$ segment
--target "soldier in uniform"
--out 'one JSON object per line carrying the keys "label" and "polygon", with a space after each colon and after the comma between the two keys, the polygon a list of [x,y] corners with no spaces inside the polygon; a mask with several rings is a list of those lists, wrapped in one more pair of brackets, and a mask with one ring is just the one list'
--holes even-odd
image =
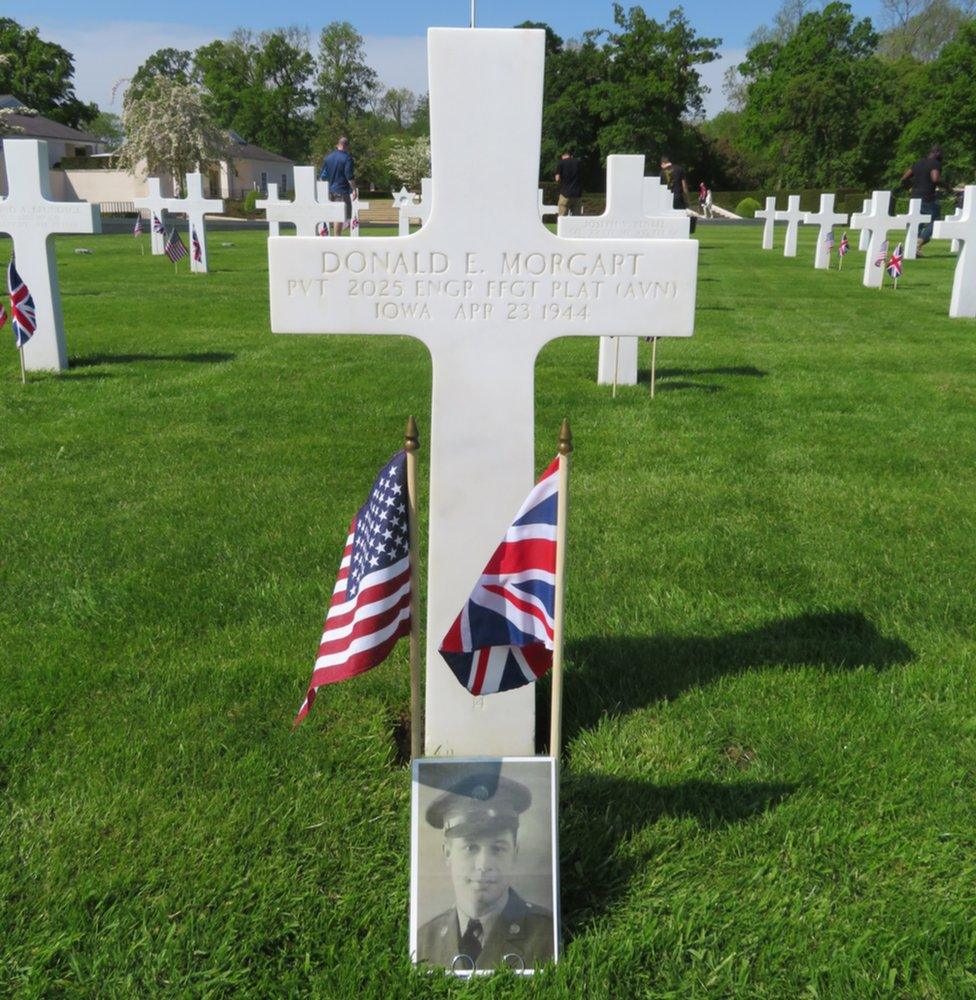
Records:
{"label": "soldier in uniform", "polygon": [[456,905],[419,927],[416,961],[459,971],[487,970],[508,965],[517,969],[533,969],[553,959],[555,930],[552,912],[523,899],[510,885],[517,864],[519,816],[531,805],[531,793],[525,785],[503,776],[476,773],[465,778],[432,802],[424,818],[432,827],[443,830],[443,854],[453,882]]}

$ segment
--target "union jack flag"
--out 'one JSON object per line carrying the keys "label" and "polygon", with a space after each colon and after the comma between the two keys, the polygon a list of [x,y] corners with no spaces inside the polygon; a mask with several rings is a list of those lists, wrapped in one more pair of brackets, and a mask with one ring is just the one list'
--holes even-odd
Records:
{"label": "union jack flag", "polygon": [[881,244],[876,258],[874,262],[874,267],[883,267],[887,258],[888,242],[886,238]]}
{"label": "union jack flag", "polygon": [[887,272],[890,277],[896,280],[901,276],[902,270],[903,252],[902,245],[900,242],[893,252],[887,266]]}
{"label": "union jack flag", "polygon": [[552,665],[557,542],[558,458],[554,460],[527,497],[504,538],[489,561],[461,611],[441,643],[439,651],[462,685],[476,696],[517,688],[540,678]]}
{"label": "union jack flag", "polygon": [[410,609],[411,579],[409,552],[409,514],[406,490],[406,452],[400,451],[380,471],[365,502],[351,522],[308,691],[295,721],[297,726],[308,714],[320,686],[348,679],[379,665],[388,656],[398,639],[409,634],[411,623]]}
{"label": "union jack flag", "polygon": [[165,235],[165,229],[157,215],[153,212],[152,223],[152,232],[161,235]]}
{"label": "union jack flag", "polygon": [[845,232],[842,237],[841,241],[838,248],[838,252],[841,257],[846,256],[850,250],[850,245],[847,233]]}
{"label": "union jack flag", "polygon": [[194,227],[191,227],[191,234],[192,256],[193,261],[197,263],[202,263],[203,258],[202,253],[202,248]]}
{"label": "union jack flag", "polygon": [[36,331],[36,320],[35,305],[29,290],[18,274],[13,259],[8,265],[8,286],[12,308],[12,327],[15,341],[15,345],[18,349],[22,348]]}
{"label": "union jack flag", "polygon": [[825,238],[825,242],[826,252],[830,255],[833,251],[835,243],[833,231],[829,229]]}
{"label": "union jack flag", "polygon": [[6,324],[8,317],[6,310],[2,303],[0,303],[0,330]]}
{"label": "union jack flag", "polygon": [[319,222],[316,227],[317,235],[320,236],[327,237],[331,235],[329,222]]}
{"label": "union jack flag", "polygon": [[351,228],[355,229],[359,228],[358,208],[353,213],[351,221]]}
{"label": "union jack flag", "polygon": [[141,213],[137,212],[136,220],[133,229],[133,236],[137,237],[142,234],[142,222]]}
{"label": "union jack flag", "polygon": [[175,263],[179,260],[187,256],[188,252],[186,247],[175,227],[164,245],[164,251],[171,261]]}

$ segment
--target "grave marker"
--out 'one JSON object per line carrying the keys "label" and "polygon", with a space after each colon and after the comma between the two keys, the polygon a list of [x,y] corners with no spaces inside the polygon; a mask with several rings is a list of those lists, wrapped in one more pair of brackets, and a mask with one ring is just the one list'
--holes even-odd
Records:
{"label": "grave marker", "polygon": [[[343,202],[329,202],[327,198],[328,188],[327,183],[317,181],[315,168],[308,166],[295,166],[294,171],[294,201],[274,201],[270,199],[258,202],[256,206],[264,209],[269,223],[289,222],[295,226],[297,236],[313,237],[317,235],[319,223],[345,220],[345,212]],[[325,197],[321,202],[317,195],[324,190]]]}
{"label": "grave marker", "polygon": [[960,247],[954,275],[949,312],[949,316],[955,318],[976,318],[976,237],[976,185],[966,185],[963,204],[951,219],[935,221],[934,228],[934,238],[950,238],[960,242]]}
{"label": "grave marker", "polygon": [[[858,243],[858,250],[861,252],[865,252],[868,248],[870,237],[870,235],[867,230],[862,230],[860,233]],[[863,200],[862,207],[862,213],[868,212],[871,204],[871,199],[869,198]]]}
{"label": "grave marker", "polygon": [[834,212],[835,193],[825,193],[821,195],[820,207],[818,213],[806,213],[804,220],[806,224],[817,225],[819,229],[814,260],[814,267],[818,269],[829,269],[830,255],[826,240],[828,234],[832,232],[835,225],[841,224],[846,225],[848,221],[848,215]]}
{"label": "grave marker", "polygon": [[3,141],[9,195],[0,199],[0,231],[11,236],[17,271],[33,297],[36,313],[36,331],[21,351],[24,368],[30,371],[47,370],[60,371],[69,367],[61,307],[53,234],[88,234],[101,232],[99,208],[86,202],[56,202],[50,192],[48,146],[43,140],[7,138]]}
{"label": "grave marker", "polygon": [[146,209],[149,213],[149,228],[151,240],[151,255],[163,255],[166,237],[164,233],[157,232],[153,224],[154,217],[159,220],[162,227],[166,229],[166,213],[176,199],[164,197],[161,192],[160,177],[147,177],[148,196],[133,198],[133,204],[136,210]]}
{"label": "grave marker", "polygon": [[755,211],[755,218],[765,219],[764,223],[762,245],[762,250],[769,250],[773,249],[774,243],[774,228],[776,217],[776,198],[774,197],[767,197],[765,201],[765,208]]}
{"label": "grave marker", "polygon": [[[643,155],[614,155],[607,157],[607,191],[605,212],[598,216],[560,216],[557,221],[557,234],[562,237],[652,239],[688,239],[690,231],[690,220],[687,215],[671,208],[671,194],[664,188],[668,203],[666,210],[662,207],[660,178],[644,178],[645,160]],[[622,338],[601,337],[599,345],[598,385],[636,385],[638,380],[638,337]]]}
{"label": "grave marker", "polygon": [[398,212],[398,236],[404,236],[409,235],[410,223],[409,207],[413,205],[414,195],[403,185],[400,191],[393,194],[393,203]]}
{"label": "grave marker", "polygon": [[863,275],[863,286],[882,288],[886,262],[882,244],[886,241],[888,228],[892,225],[893,219],[889,212],[890,191],[874,191],[865,211],[851,216],[850,228],[867,234],[868,243]]}
{"label": "grave marker", "polygon": [[277,218],[273,219],[269,216],[267,209],[271,206],[282,206],[292,204],[280,198],[278,192],[278,186],[276,182],[269,182],[267,185],[267,194],[265,199],[260,199],[255,202],[255,207],[260,210],[264,210],[268,224],[268,228],[269,236],[280,236],[280,223]]}
{"label": "grave marker", "polygon": [[[425,342],[432,356],[433,379],[430,448],[430,513],[425,746],[431,754],[531,754],[534,750],[534,685],[481,699],[473,698],[458,682],[436,650],[534,480],[534,375],[537,353],[549,341],[560,336],[627,335],[690,336],[693,331],[697,256],[697,241],[586,240],[559,238],[539,223],[537,195],[541,129],[545,34],[539,30],[431,29],[428,39],[432,160],[438,179],[427,225],[408,237],[378,237],[356,243],[335,238],[269,240],[271,325],[276,333],[408,334]],[[479,177],[480,198],[472,195],[471,177]]]}
{"label": "grave marker", "polygon": [[[188,220],[190,237],[190,272],[208,273],[208,260],[206,234],[205,213],[223,213],[224,200],[205,198],[203,192],[203,177],[200,172],[186,174],[186,197],[182,199],[172,199],[169,206],[170,210],[186,214]],[[194,260],[192,237],[195,231],[202,257],[200,261]]]}
{"label": "grave marker", "polygon": [[904,259],[913,260],[917,258],[919,231],[919,226],[930,221],[931,216],[921,212],[921,199],[915,198],[909,200],[909,209],[907,213],[897,216],[894,221],[897,226],[907,226],[906,238],[904,242]]}
{"label": "grave marker", "polygon": [[352,200],[351,211],[351,217],[350,236],[356,238],[360,237],[360,220],[359,216],[360,210],[369,210],[370,203],[359,199],[357,190],[357,197]]}
{"label": "grave marker", "polygon": [[784,257],[795,257],[797,253],[797,237],[799,224],[805,220],[805,214],[800,209],[800,196],[791,194],[788,198],[787,210],[775,212],[774,217],[776,221],[785,221],[787,225],[784,244]]}

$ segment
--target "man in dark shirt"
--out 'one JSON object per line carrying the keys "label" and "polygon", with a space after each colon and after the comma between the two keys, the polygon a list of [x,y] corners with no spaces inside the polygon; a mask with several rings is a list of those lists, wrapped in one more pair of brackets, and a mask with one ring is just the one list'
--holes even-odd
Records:
{"label": "man in dark shirt", "polygon": [[910,188],[910,197],[921,199],[921,211],[931,217],[931,221],[921,226],[919,230],[919,248],[932,238],[934,222],[941,218],[940,204],[937,195],[937,186],[945,187],[941,172],[943,155],[940,147],[933,146],[926,157],[917,161],[902,175],[902,186]]}
{"label": "man in dark shirt", "polygon": [[555,180],[559,183],[558,212],[560,216],[582,214],[582,191],[580,163],[569,151],[562,153],[555,172]]}
{"label": "man in dark shirt", "polygon": [[336,223],[338,236],[342,234],[344,228],[349,229],[352,212],[352,200],[357,194],[356,183],[354,177],[354,161],[348,150],[350,140],[343,136],[338,141],[335,149],[325,157],[320,173],[320,179],[329,182],[329,201],[342,201],[345,206],[345,222]]}
{"label": "man in dark shirt", "polygon": [[[685,168],[681,165],[673,163],[670,154],[664,154],[661,158],[660,166],[668,186],[672,192],[673,200],[673,208],[680,211],[687,211],[688,184]],[[690,232],[695,230],[696,217],[692,214]]]}

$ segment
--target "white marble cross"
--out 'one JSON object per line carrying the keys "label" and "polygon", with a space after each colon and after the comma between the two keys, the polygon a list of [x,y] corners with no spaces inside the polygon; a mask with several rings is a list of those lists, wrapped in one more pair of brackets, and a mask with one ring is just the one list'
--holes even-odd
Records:
{"label": "white marble cross", "polygon": [[862,282],[865,287],[882,288],[886,262],[882,245],[886,241],[888,229],[892,226],[894,220],[889,211],[890,191],[874,191],[865,212],[852,214],[849,228],[869,234]]}
{"label": "white marble cross", "polygon": [[[279,198],[278,190],[278,186],[276,182],[268,182],[267,189],[266,199],[255,201],[255,208],[265,210],[267,219],[267,208],[271,205],[291,204]],[[280,236],[280,222],[276,219],[273,220],[268,217],[268,230],[269,236]]]}
{"label": "white marble cross", "polygon": [[558,215],[558,205],[548,205],[544,203],[544,194],[543,189],[540,188],[538,194],[538,203],[540,219],[547,215]]}
{"label": "white marble cross", "polygon": [[762,243],[762,250],[773,250],[774,242],[774,228],[776,217],[776,199],[774,195],[765,199],[765,208],[755,211],[755,218],[765,219],[764,223]]}
{"label": "white marble cross", "polygon": [[797,253],[797,237],[799,225],[805,221],[805,213],[800,210],[800,196],[791,194],[788,198],[787,209],[775,212],[775,221],[785,221],[787,225],[784,243],[784,257],[795,257]]}
{"label": "white marble cross", "polygon": [[357,197],[352,200],[351,207],[350,236],[356,238],[360,236],[360,210],[369,210],[370,203],[359,199],[357,190]]}
{"label": "white marble cross", "polygon": [[430,350],[433,373],[430,451],[426,717],[425,750],[437,754],[533,754],[535,686],[475,699],[460,685],[436,650],[535,480],[535,363],[538,352],[550,340],[564,336],[627,335],[691,336],[696,288],[697,241],[560,239],[539,222],[537,196],[541,133],[545,34],[537,29],[431,29],[428,36],[432,162],[437,182],[427,224],[407,237],[378,237],[362,240],[281,238],[269,240],[271,326],[276,333],[402,335],[418,337]]}
{"label": "white marble cross", "polygon": [[62,317],[53,234],[101,233],[99,208],[84,202],[57,202],[52,198],[49,181],[49,157],[47,143],[40,140],[7,138],[3,142],[9,195],[0,199],[0,230],[12,238],[17,271],[32,295],[36,312],[36,331],[23,348],[23,359],[26,370],[65,370],[68,366],[68,355]]}
{"label": "white marble cross", "polygon": [[835,225],[846,225],[848,221],[848,214],[834,212],[835,193],[822,193],[819,211],[815,213],[806,213],[804,221],[806,224],[817,225],[819,229],[814,259],[814,266],[818,269],[829,269],[830,255],[827,244],[827,235],[832,232]]}
{"label": "white marble cross", "polygon": [[[687,214],[672,209],[670,192],[663,188],[668,197],[666,210],[660,197],[660,178],[644,178],[645,160],[643,155],[613,155],[607,157],[607,190],[605,212],[598,216],[560,216],[557,221],[557,234],[562,237],[604,239],[608,238],[659,239],[688,239],[690,231],[690,220]],[[597,384],[636,385],[638,380],[638,338],[632,337],[622,338],[600,337]]]}
{"label": "white marble cross", "polygon": [[414,196],[405,186],[402,186],[400,192],[393,192],[393,204],[398,212],[398,236],[404,236],[409,235],[410,224],[409,207],[413,204]]}
{"label": "white marble cross", "polygon": [[421,191],[419,200],[414,203],[410,211],[409,219],[416,219],[423,225],[428,221],[433,197],[433,182],[431,178],[422,178],[421,183]]}
{"label": "white marble cross", "polygon": [[904,259],[913,260],[917,258],[919,231],[919,226],[930,221],[932,216],[921,212],[921,199],[915,198],[909,200],[909,209],[907,213],[896,216],[893,222],[895,227],[906,226],[907,230],[904,245]]}
{"label": "white marble cross", "polygon": [[171,208],[176,199],[164,197],[161,192],[160,177],[147,177],[148,196],[133,198],[133,204],[137,211],[145,208],[149,213],[149,225],[151,249],[151,255],[162,255],[164,252],[166,237],[164,232],[157,232],[153,224],[154,219],[158,219],[161,226],[165,229],[167,210]]}
{"label": "white marble cross", "polygon": [[963,204],[951,219],[935,221],[933,234],[935,238],[952,239],[960,243],[959,255],[956,263],[949,312],[949,316],[955,318],[976,318],[976,185],[966,185]]}
{"label": "white marble cross", "polygon": [[[939,220],[952,223],[960,221],[962,218],[962,209],[960,206],[952,215],[947,217],[945,220]],[[958,253],[960,250],[960,240],[957,238],[952,238],[950,246],[950,252],[954,254]]]}
{"label": "white marble cross", "polygon": [[[870,240],[870,233],[866,230],[862,230],[859,235],[858,244],[858,250],[861,252],[867,251]],[[862,213],[866,213],[869,211],[871,204],[871,199],[864,199],[862,206]]]}
{"label": "white marble cross", "polygon": [[[277,201],[270,198],[256,202],[256,207],[264,209],[269,224],[285,222],[295,225],[297,236],[315,237],[318,233],[318,227],[322,222],[345,221],[345,209],[342,202],[329,202],[327,198],[328,187],[326,182],[317,181],[315,168],[311,166],[295,166],[294,171],[294,201]],[[325,198],[320,201],[319,194],[324,191]]]}
{"label": "white marble cross", "polygon": [[[200,172],[186,174],[186,197],[182,199],[172,199],[169,203],[169,210],[186,214],[189,223],[188,246],[191,272],[208,273],[208,262],[205,217],[205,213],[223,213],[224,204],[222,199],[205,198],[203,191],[203,177]],[[192,240],[194,232],[200,245],[201,261],[195,261]]]}

